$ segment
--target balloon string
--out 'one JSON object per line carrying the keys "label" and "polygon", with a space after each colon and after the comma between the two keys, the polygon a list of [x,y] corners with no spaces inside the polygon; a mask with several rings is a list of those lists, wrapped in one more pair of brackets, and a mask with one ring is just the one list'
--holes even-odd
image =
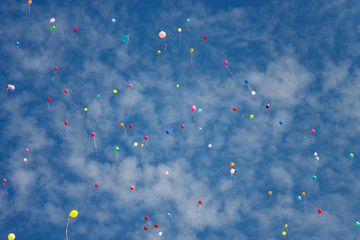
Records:
{"label": "balloon string", "polygon": [[288,233],[290,238],[292,239],[290,240],[294,240],[293,239],[290,233],[286,227],[286,232]]}
{"label": "balloon string", "polygon": [[93,138],[94,140],[94,144],[97,156],[99,156],[97,148],[96,141],[95,137]]}
{"label": "balloon string", "polygon": [[55,75],[56,71],[54,71],[53,75],[51,80],[53,80],[53,79]]}
{"label": "balloon string", "polygon": [[69,219],[70,216],[68,216],[68,219],[66,229],[66,239],[68,240],[68,236],[67,235],[68,231]]}
{"label": "balloon string", "polygon": [[126,128],[124,126],[124,133],[125,133],[124,137],[126,140]]}
{"label": "balloon string", "polygon": [[68,126],[66,126],[66,131],[67,141],[69,137],[68,129]]}
{"label": "balloon string", "polygon": [[29,11],[28,12],[30,16],[30,4],[29,6]]}
{"label": "balloon string", "polygon": [[187,30],[190,32],[189,25],[190,24],[186,23]]}
{"label": "balloon string", "polygon": [[201,205],[199,203],[199,217],[200,215]]}
{"label": "balloon string", "polygon": [[49,113],[50,111],[49,102],[47,102],[48,108]]}
{"label": "balloon string", "polygon": [[85,115],[85,110],[83,114],[83,120]]}
{"label": "balloon string", "polygon": [[164,51],[166,51],[167,45],[166,39],[164,37],[165,46]]}
{"label": "balloon string", "polygon": [[118,154],[119,153],[115,152],[116,153],[116,157],[117,163],[119,162],[118,159]]}
{"label": "balloon string", "polygon": [[351,161],[351,162],[347,170],[347,174],[348,173],[353,161],[353,157]]}
{"label": "balloon string", "polygon": [[19,49],[19,50],[21,54],[22,56],[23,54],[23,53],[19,46],[16,47]]}
{"label": "balloon string", "polygon": [[147,140],[146,143],[148,150],[150,150]]}
{"label": "balloon string", "polygon": [[191,54],[191,64],[192,62],[192,52]]}
{"label": "balloon string", "polygon": [[179,34],[180,44],[181,46],[181,31]]}
{"label": "balloon string", "polygon": [[75,31],[76,41],[78,41],[78,37],[76,32]]}
{"label": "balloon string", "polygon": [[234,80],[234,75],[233,74],[230,70],[226,64],[225,66],[231,75]]}
{"label": "balloon string", "polygon": [[306,199],[304,195],[304,211],[306,215]]}
{"label": "balloon string", "polygon": [[3,183],[6,194],[8,195],[8,193],[5,183]]}
{"label": "balloon string", "polygon": [[230,188],[231,190],[232,182],[232,178],[233,174],[231,174],[230,181]]}

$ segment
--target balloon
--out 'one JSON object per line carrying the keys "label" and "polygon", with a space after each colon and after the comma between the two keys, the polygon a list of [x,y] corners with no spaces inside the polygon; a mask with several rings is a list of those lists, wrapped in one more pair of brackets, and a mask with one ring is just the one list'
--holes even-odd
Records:
{"label": "balloon", "polygon": [[28,152],[29,151],[28,148],[25,148],[25,152]]}
{"label": "balloon", "polygon": [[230,167],[234,167],[234,163],[232,161],[230,164]]}
{"label": "balloon", "polygon": [[57,71],[58,71],[58,67],[55,67],[54,70]]}
{"label": "balloon", "polygon": [[172,215],[168,212],[167,215],[169,217]]}
{"label": "balloon", "polygon": [[161,236],[164,234],[161,232],[158,233],[160,237]]}
{"label": "balloon", "polygon": [[129,84],[129,88],[133,87],[132,86],[132,84]]}
{"label": "balloon", "polygon": [[311,131],[312,134],[316,132],[315,131],[313,128]]}
{"label": "balloon", "polygon": [[129,35],[123,35],[122,40],[123,43],[125,43],[129,41]]}
{"label": "balloon", "polygon": [[305,192],[302,192],[302,196],[305,196],[306,195]]}
{"label": "balloon", "polygon": [[208,148],[212,148],[212,144],[208,144]]}
{"label": "balloon", "polygon": [[134,190],[134,186],[131,186],[130,189],[133,190]]}
{"label": "balloon", "polygon": [[286,224],[283,226],[286,228],[289,226]]}
{"label": "balloon", "polygon": [[254,115],[252,113],[250,116],[250,119],[253,119],[254,117]]}
{"label": "balloon", "polygon": [[53,27],[50,29],[55,30],[55,26],[51,26]]}
{"label": "balloon", "polygon": [[351,158],[355,157],[354,156],[353,153],[350,153],[349,156]]}
{"label": "balloon", "polygon": [[98,93],[97,98],[100,98],[100,95]]}
{"label": "balloon", "polygon": [[189,23],[190,21],[190,19],[186,19],[186,22]]}
{"label": "balloon", "polygon": [[26,163],[27,162],[27,158],[25,158],[22,160]]}
{"label": "balloon", "polygon": [[67,95],[68,91],[67,88],[66,90],[65,88],[64,93],[66,93]]}
{"label": "balloon", "polygon": [[202,111],[202,109],[198,109],[198,112],[201,113]]}
{"label": "balloon", "polygon": [[269,191],[268,194],[271,195],[272,195],[272,191]]}
{"label": "balloon", "polygon": [[75,218],[78,216],[78,211],[76,210],[72,210],[69,215],[70,217]]}
{"label": "balloon", "polygon": [[72,30],[76,33],[77,32],[77,28],[75,28]]}
{"label": "balloon", "polygon": [[270,107],[269,103],[268,105],[267,103],[266,108],[269,109]]}
{"label": "balloon", "polygon": [[201,199],[200,201],[199,199],[198,204],[201,205],[202,203]]}
{"label": "balloon", "polygon": [[168,176],[169,172],[168,174],[168,171],[165,171],[165,175]]}
{"label": "balloon", "polygon": [[15,43],[18,47],[19,43],[17,40]]}
{"label": "balloon", "polygon": [[281,121],[278,122],[280,123],[278,124],[283,125],[283,122]]}
{"label": "balloon", "polygon": [[148,217],[148,216],[145,216],[144,218],[147,222],[149,218]]}
{"label": "balloon", "polygon": [[131,123],[128,127],[131,129],[132,127],[133,129],[133,125]]}
{"label": "balloon", "polygon": [[63,123],[67,126],[68,125],[68,121],[66,121]]}
{"label": "balloon", "polygon": [[98,184],[95,184],[95,188],[98,188]]}
{"label": "balloon", "polygon": [[196,107],[197,106],[193,105],[192,104],[191,109],[193,112],[196,111]]}
{"label": "balloon", "polygon": [[115,89],[114,88],[113,93],[117,93],[117,90]]}
{"label": "balloon", "polygon": [[181,125],[181,128],[184,129],[186,127],[183,125]]}
{"label": "balloon", "polygon": [[319,157],[315,157],[315,160],[318,161],[319,161]]}
{"label": "balloon", "polygon": [[200,127],[197,129],[200,131],[202,131],[202,128]]}
{"label": "balloon", "polygon": [[359,227],[360,226],[360,222],[356,221],[355,224],[355,226]]}
{"label": "balloon", "polygon": [[133,145],[135,146],[133,147],[136,147],[138,146],[138,143],[136,142],[135,141]]}
{"label": "balloon", "polygon": [[14,233],[10,233],[8,236],[8,240],[14,240],[15,238],[15,234]]}
{"label": "balloon", "polygon": [[114,18],[112,18],[112,22],[115,23],[116,21],[116,19]]}
{"label": "balloon", "polygon": [[148,140],[148,136],[144,136],[144,139],[147,140]]}
{"label": "balloon", "polygon": [[166,133],[169,134],[170,134],[170,130],[166,130]]}
{"label": "balloon", "polygon": [[148,228],[147,226],[144,226],[144,227],[145,232]]}
{"label": "balloon", "polygon": [[120,126],[123,127],[124,127],[124,123],[120,123]]}
{"label": "balloon", "polygon": [[156,224],[155,223],[154,228],[158,228],[158,224]]}
{"label": "balloon", "polygon": [[48,103],[51,99],[52,98],[47,98]]}
{"label": "balloon", "polygon": [[91,137],[95,137],[95,132],[92,132],[91,135]]}
{"label": "balloon", "polygon": [[314,152],[314,156],[316,157],[318,155],[317,152]]}
{"label": "balloon", "polygon": [[15,90],[15,86],[13,85],[12,84],[9,88],[9,91],[14,91]]}
{"label": "balloon", "polygon": [[300,201],[301,200],[301,196],[298,196],[297,199],[298,200]]}
{"label": "balloon", "polygon": [[182,30],[181,28],[178,28],[178,29],[179,34]]}
{"label": "balloon", "polygon": [[192,49],[191,47],[190,52],[193,53],[194,51],[193,47]]}
{"label": "balloon", "polygon": [[251,94],[254,95],[257,93],[254,91],[252,91]]}
{"label": "balloon", "polygon": [[206,36],[203,37],[205,41],[207,38],[207,36]]}
{"label": "balloon", "polygon": [[88,108],[84,108],[84,111],[87,112],[88,110]]}
{"label": "balloon", "polygon": [[159,50],[158,49],[157,54],[160,54],[162,52]]}
{"label": "balloon", "polygon": [[162,31],[159,32],[159,37],[163,39],[164,38],[166,37],[166,32]]}
{"label": "balloon", "polygon": [[317,179],[316,175],[313,175],[312,178],[312,180],[316,180]]}
{"label": "balloon", "polygon": [[234,108],[233,107],[233,111],[236,111],[238,109]]}
{"label": "balloon", "polygon": [[6,179],[3,179],[2,182],[5,183],[6,183]]}
{"label": "balloon", "polygon": [[249,82],[246,78],[245,83],[249,83]]}
{"label": "balloon", "polygon": [[285,236],[286,234],[285,230],[284,232],[283,230],[282,235]]}
{"label": "balloon", "polygon": [[236,170],[232,168],[230,171],[231,174],[233,174],[237,171]]}
{"label": "balloon", "polygon": [[54,23],[55,22],[55,18],[51,18],[50,21],[50,23]]}
{"label": "balloon", "polygon": [[115,151],[119,151],[119,147],[117,145],[115,148]]}
{"label": "balloon", "polygon": [[228,65],[228,61],[226,59],[224,62],[225,67],[226,66]]}
{"label": "balloon", "polygon": [[318,209],[318,213],[321,214],[322,212],[322,210],[320,209]]}
{"label": "balloon", "polygon": [[179,85],[179,84],[177,84],[176,86],[178,89]]}
{"label": "balloon", "polygon": [[30,5],[33,3],[31,2],[33,1],[29,0],[28,3]]}

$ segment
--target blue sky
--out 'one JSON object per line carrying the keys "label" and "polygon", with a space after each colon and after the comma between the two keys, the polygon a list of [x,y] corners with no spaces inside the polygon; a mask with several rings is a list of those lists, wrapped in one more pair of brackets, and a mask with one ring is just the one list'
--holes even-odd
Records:
{"label": "blue sky", "polygon": [[[4,240],[10,232],[18,239],[64,239],[68,214],[75,208],[79,213],[78,217],[70,219],[68,239],[270,239],[283,239],[284,224],[288,224],[288,239],[357,239],[359,229],[354,224],[360,219],[357,199],[359,195],[358,171],[359,101],[359,6],[356,1],[231,1],[33,1],[29,15],[27,1],[8,0],[0,2],[0,49],[1,113],[0,178],[8,180],[0,192],[0,235]],[[158,35],[160,29],[166,32],[167,49]],[[315,169],[314,151],[320,158],[315,174],[318,180],[312,180]],[[120,39],[126,34],[131,35],[127,47]],[[230,180],[230,162],[235,164],[236,172]],[[152,228],[142,230],[147,224],[143,216],[149,216]],[[196,124],[191,109],[192,104],[203,112],[195,111]],[[91,132],[96,132],[97,156]],[[17,88],[12,93],[6,89],[11,83]],[[303,191],[307,195],[300,202],[296,199]],[[114,149],[117,145],[120,150],[118,163]],[[355,154],[349,172],[350,152]],[[20,43],[23,56],[15,45],[16,40]],[[224,59],[233,74],[233,78],[224,65]],[[64,121],[69,121],[67,137]],[[73,28],[78,28],[76,42]],[[121,124],[126,125],[126,139]],[[49,23],[50,18],[56,18],[54,25]],[[182,28],[180,45],[178,30]],[[190,47],[194,49],[191,63]],[[187,29],[186,18],[191,19]],[[203,203],[199,212],[199,199]],[[111,18],[116,18],[115,28]],[[54,75],[54,67],[60,68]]]}

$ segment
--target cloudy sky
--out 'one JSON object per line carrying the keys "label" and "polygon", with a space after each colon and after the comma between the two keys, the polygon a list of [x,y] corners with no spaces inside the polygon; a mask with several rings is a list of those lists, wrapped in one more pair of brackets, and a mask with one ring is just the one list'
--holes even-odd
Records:
{"label": "cloudy sky", "polygon": [[[242,240],[269,239],[358,239],[359,229],[354,223],[360,220],[358,169],[360,122],[359,16],[360,6],[353,0],[291,1],[172,1],[111,0],[107,1],[46,1],[34,0],[31,6],[24,0],[0,1],[0,111],[0,178],[7,180],[0,190],[0,239],[6,239],[9,233],[14,233],[17,239],[64,239],[68,216],[71,210],[77,210],[80,215],[69,220],[68,239],[238,239]],[[166,31],[166,39],[159,38],[159,30]],[[121,36],[129,34],[129,41],[123,44]],[[237,173],[230,175],[230,162]],[[288,224],[287,235],[283,236],[284,224]],[[8,90],[8,84],[15,85],[15,91]],[[319,161],[315,161],[314,152],[318,153]],[[55,17],[56,23],[48,22]]]}

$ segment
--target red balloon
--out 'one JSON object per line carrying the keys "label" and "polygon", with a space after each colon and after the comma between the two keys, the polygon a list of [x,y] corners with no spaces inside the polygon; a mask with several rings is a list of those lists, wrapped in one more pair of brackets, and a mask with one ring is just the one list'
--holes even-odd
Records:
{"label": "red balloon", "polygon": [[200,199],[198,202],[201,206],[202,202]]}
{"label": "red balloon", "polygon": [[50,101],[51,99],[52,98],[47,98],[47,101]]}
{"label": "red balloon", "polygon": [[184,129],[186,127],[183,125],[181,125],[181,128]]}
{"label": "red balloon", "polygon": [[98,184],[95,184],[95,188],[98,188]]}
{"label": "red balloon", "polygon": [[156,224],[155,223],[154,228],[158,228],[158,224]]}
{"label": "red balloon", "polygon": [[207,36],[206,36],[203,37],[205,41],[207,38]]}
{"label": "red balloon", "polygon": [[134,190],[134,186],[131,186],[130,189],[133,190]]}
{"label": "red balloon", "polygon": [[95,137],[95,133],[93,131],[91,134],[91,137]]}
{"label": "red balloon", "polygon": [[55,67],[54,70],[57,71],[58,69],[58,67]]}
{"label": "red balloon", "polygon": [[63,123],[67,126],[68,125],[68,121],[66,121]]}
{"label": "red balloon", "polygon": [[130,129],[134,127],[133,126],[131,123],[129,126]]}
{"label": "red balloon", "polygon": [[148,216],[146,216],[143,218],[147,221],[149,219]]}
{"label": "red balloon", "polygon": [[233,111],[236,111],[238,109],[234,108],[233,107]]}
{"label": "red balloon", "polygon": [[146,225],[144,228],[145,232],[148,228]]}
{"label": "red balloon", "polygon": [[268,105],[267,103],[266,108],[269,109],[270,107],[269,103]]}
{"label": "red balloon", "polygon": [[77,32],[77,28],[74,28],[74,32]]}
{"label": "red balloon", "polygon": [[146,136],[143,137],[145,138],[143,139],[148,140],[148,137]]}
{"label": "red balloon", "polygon": [[321,214],[322,212],[322,210],[320,209],[318,209],[318,213]]}
{"label": "red balloon", "polygon": [[64,91],[67,95],[68,91],[66,88]]}
{"label": "red balloon", "polygon": [[2,182],[5,183],[6,183],[6,179],[3,179]]}

